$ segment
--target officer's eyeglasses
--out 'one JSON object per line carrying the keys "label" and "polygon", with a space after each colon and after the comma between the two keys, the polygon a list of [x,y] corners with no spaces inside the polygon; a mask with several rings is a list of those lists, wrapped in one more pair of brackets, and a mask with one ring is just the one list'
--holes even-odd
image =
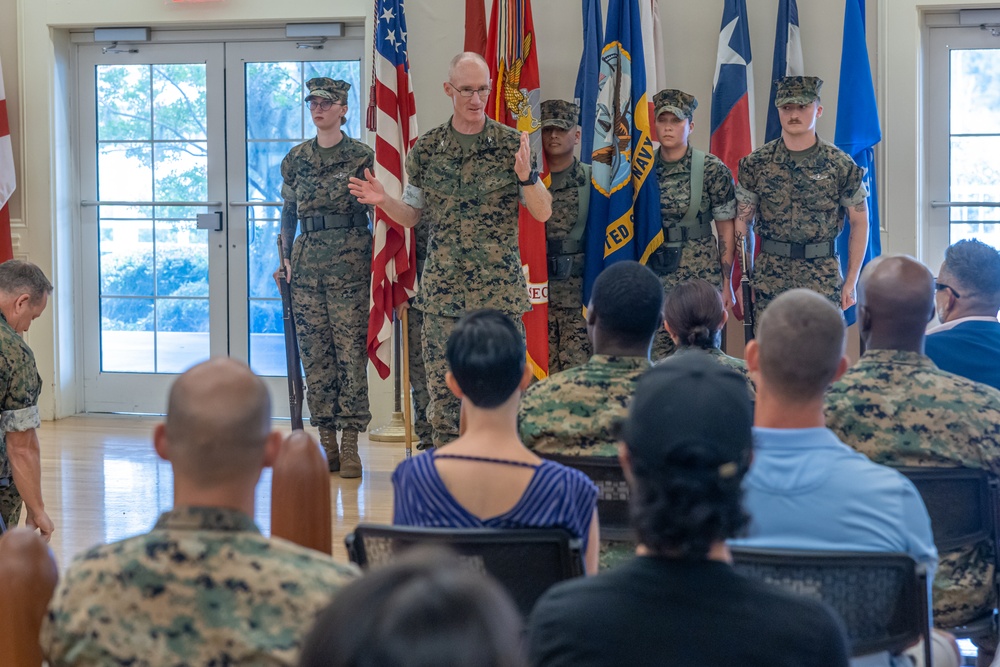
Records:
{"label": "officer's eyeglasses", "polygon": [[947,290],[951,292],[955,299],[961,298],[961,295],[949,285],[938,282],[935,282],[935,290],[938,291]]}
{"label": "officer's eyeglasses", "polygon": [[489,85],[477,88],[459,87],[450,82],[449,83],[462,97],[471,98],[474,94],[478,94],[481,99],[485,99],[491,91],[491,86]]}
{"label": "officer's eyeglasses", "polygon": [[314,110],[318,108],[324,111],[328,110],[335,104],[342,104],[339,102],[335,102],[331,100],[321,100],[311,99],[306,102],[310,110]]}

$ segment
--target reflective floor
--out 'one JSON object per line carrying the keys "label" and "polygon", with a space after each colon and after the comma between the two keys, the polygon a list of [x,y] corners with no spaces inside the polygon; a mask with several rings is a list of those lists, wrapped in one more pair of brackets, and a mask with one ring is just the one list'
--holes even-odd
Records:
{"label": "reflective floor", "polygon": [[[42,457],[43,496],[47,510],[55,525],[55,532],[50,545],[61,568],[78,552],[97,543],[113,541],[150,530],[160,513],[172,507],[172,474],[169,464],[159,459],[152,448],[152,431],[159,418],[103,415],[90,415],[43,423],[39,433]],[[362,479],[346,480],[331,474],[331,489],[335,559],[347,561],[343,538],[360,521],[391,522],[392,506],[391,473],[404,456],[404,445],[396,443],[370,443],[363,433],[359,448],[365,469]],[[258,485],[255,519],[263,532],[268,533],[270,524],[270,470],[265,470]],[[277,422],[275,427],[288,432],[287,422]]]}

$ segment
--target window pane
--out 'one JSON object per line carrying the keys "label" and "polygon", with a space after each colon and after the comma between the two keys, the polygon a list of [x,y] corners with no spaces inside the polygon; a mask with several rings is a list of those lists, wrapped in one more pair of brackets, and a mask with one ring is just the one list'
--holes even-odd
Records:
{"label": "window pane", "polygon": [[[1000,136],[995,137],[951,137],[951,170],[950,196],[952,202],[1000,202]],[[998,213],[997,209],[982,207],[951,209],[951,221],[993,219]]]}
{"label": "window pane", "polygon": [[273,278],[273,273],[279,266],[277,245],[276,241],[280,224],[278,220],[271,219],[261,221],[249,220],[248,281],[249,294],[251,298],[265,297],[270,298],[278,298],[279,294]]}
{"label": "window pane", "polygon": [[149,65],[97,65],[97,89],[98,141],[149,140],[151,136],[150,71]]}
{"label": "window pane", "polygon": [[152,221],[126,221],[101,219],[100,224],[100,271],[102,296],[153,296],[153,266]]}
{"label": "window pane", "polygon": [[949,243],[952,244],[960,240],[971,239],[977,239],[1000,250],[1000,221],[986,224],[977,223],[973,224],[966,223],[962,224],[950,224],[950,236]]}
{"label": "window pane", "polygon": [[155,372],[153,331],[154,325],[154,308],[152,299],[101,298],[101,366],[103,372]]}
{"label": "window pane", "polygon": [[206,64],[161,64],[152,67],[152,84],[154,93],[153,122],[154,139],[171,141],[184,139],[203,140],[207,137]]}
{"label": "window pane", "polygon": [[282,201],[281,188],[283,180],[280,170],[281,162],[291,149],[301,141],[266,142],[247,142],[247,194],[249,200],[278,202]]}
{"label": "window pane", "polygon": [[272,300],[251,300],[249,305],[250,325],[250,364],[254,372],[259,375],[282,376],[286,375],[286,368],[281,301]]}
{"label": "window pane", "polygon": [[[167,142],[155,144],[155,201],[207,201],[207,141],[189,141],[187,142]],[[191,214],[189,210],[183,216]]]}
{"label": "window pane", "polygon": [[296,139],[302,137],[303,128],[304,86],[300,78],[300,67],[298,63],[247,63],[245,71],[246,81],[246,100],[247,140]]}
{"label": "window pane", "polygon": [[152,151],[149,143],[123,142],[114,142],[100,144],[98,158],[98,199],[116,201],[151,201],[153,192]]}
{"label": "window pane", "polygon": [[178,373],[210,357],[209,322],[209,304],[207,299],[157,299],[157,373]]}
{"label": "window pane", "polygon": [[[156,221],[156,295],[161,297],[168,296],[189,296],[208,297],[209,293],[208,279],[208,231],[198,229],[193,221],[170,222]],[[161,313],[158,319],[160,329],[164,327]],[[204,324],[207,332],[207,316]]]}
{"label": "window pane", "polygon": [[985,134],[1000,133],[1000,49],[971,49],[969,50],[952,50],[951,55],[951,83],[950,116],[952,134]]}

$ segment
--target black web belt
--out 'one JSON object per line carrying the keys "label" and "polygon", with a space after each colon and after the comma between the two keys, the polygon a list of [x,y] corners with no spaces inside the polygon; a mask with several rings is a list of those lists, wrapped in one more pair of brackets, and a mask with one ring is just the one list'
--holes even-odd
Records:
{"label": "black web belt", "polygon": [[368,227],[368,218],[366,214],[360,212],[349,215],[345,214],[310,216],[303,217],[299,219],[299,223],[301,232],[306,233],[330,229],[360,227]]}
{"label": "black web belt", "polygon": [[761,251],[769,254],[796,259],[816,259],[837,256],[835,240],[807,244],[775,241],[761,237]]}

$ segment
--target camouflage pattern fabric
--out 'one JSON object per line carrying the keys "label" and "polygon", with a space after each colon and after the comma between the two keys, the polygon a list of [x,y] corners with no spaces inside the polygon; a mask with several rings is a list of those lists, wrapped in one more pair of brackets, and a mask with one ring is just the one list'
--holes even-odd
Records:
{"label": "camouflage pattern fabric", "polygon": [[[32,351],[0,312],[0,401],[0,480],[9,479],[13,476],[7,453],[6,433],[26,431],[40,427],[40,418],[37,404],[42,385],[42,381],[37,369]],[[0,490],[0,513],[9,527],[17,526],[21,512],[21,498],[11,479],[10,487]]]}
{"label": "camouflage pattern fabric", "polygon": [[[939,370],[928,357],[918,353],[889,350],[869,350],[828,392],[826,400],[826,425],[846,443],[878,463],[894,466],[963,467],[986,470],[1000,476],[1000,390]],[[933,587],[935,623],[942,627],[958,625],[993,608],[993,557],[991,544],[984,542],[972,548],[942,553]]]}
{"label": "camouflage pattern fabric", "polygon": [[618,357],[595,354],[588,362],[581,366],[557,373],[529,387],[522,398],[519,410],[519,428],[522,441],[530,449],[538,453],[578,456],[618,456],[617,442],[610,431],[617,420],[625,417],[639,377],[652,365],[645,357]]}
{"label": "camouflage pattern fabric", "polygon": [[540,106],[541,110],[541,128],[554,127],[565,130],[573,130],[579,123],[580,113],[580,109],[577,104],[563,100],[554,99],[543,101]]}
{"label": "camouflage pattern fabric", "polygon": [[[679,162],[667,163],[657,151],[656,170],[660,194],[660,211],[664,230],[676,227],[687,211],[691,196],[691,171],[692,151],[689,147],[687,153]],[[722,286],[723,278],[717,238],[712,236],[685,242],[682,248],[678,269],[660,278],[666,294],[678,284],[697,278],[704,279],[713,285]],[[711,213],[714,220],[733,220],[736,213],[736,199],[731,173],[724,163],[715,156],[707,153],[705,163],[703,194],[699,212],[704,214]],[[652,358],[658,360],[669,356],[674,350],[674,343],[662,328],[654,338]]]}
{"label": "camouflage pattern fabric", "polygon": [[779,107],[790,104],[804,105],[820,99],[820,92],[824,82],[819,77],[811,76],[785,76],[778,79],[775,94],[775,106]]}
{"label": "camouflage pattern fabric", "polygon": [[[847,209],[864,201],[868,194],[860,167],[845,153],[833,145],[817,137],[815,150],[798,158],[792,155],[781,138],[768,143],[741,159],[736,197],[740,202],[758,206],[753,230],[762,237],[775,241],[806,244],[835,240],[842,228]],[[809,288],[827,297],[839,308],[842,279],[838,257],[795,259],[762,252],[754,264],[752,284],[756,292],[755,312],[758,322],[762,312],[774,297],[792,288]]]}
{"label": "camouflage pattern fabric", "polygon": [[[299,345],[308,389],[307,398],[312,426],[334,430],[353,429],[364,432],[370,420],[367,381],[367,333],[372,243],[370,230],[364,226],[301,233],[292,247],[292,300]],[[374,151],[364,144],[346,136],[331,150],[321,149],[314,139],[295,146],[284,159],[281,168],[284,181],[282,191],[286,206],[296,206],[298,217],[321,215],[350,215],[367,211],[347,190],[347,181],[352,176],[362,177],[365,168],[373,168]]]}
{"label": "camouflage pattern fabric", "polygon": [[423,325],[423,313],[411,307],[408,311],[408,339],[410,364],[409,373],[414,409],[412,417],[413,423],[413,431],[420,442],[429,445],[433,442],[433,431],[427,416],[427,411],[430,399],[428,391],[426,374],[423,357],[422,335]]}
{"label": "camouflage pattern fabric", "polygon": [[468,152],[463,151],[450,120],[420,136],[407,157],[406,168],[410,180],[402,201],[423,211],[418,226],[426,226],[428,231],[427,258],[415,307],[427,313],[456,318],[471,310],[494,308],[516,319],[530,308],[525,279],[522,273],[518,241],[519,184],[513,169],[520,136],[515,130],[489,119]]}
{"label": "camouflage pattern fabric", "polygon": [[698,106],[698,102],[696,98],[688,93],[675,89],[666,89],[658,92],[653,96],[653,104],[655,111],[655,117],[659,117],[662,113],[667,112],[673,113],[676,117],[682,120],[688,119],[693,120],[693,114]]}
{"label": "camouflage pattern fabric", "polygon": [[[747,385],[748,394],[751,401],[756,401],[756,388],[747,368],[745,360],[729,356],[723,352],[718,348],[705,349],[686,346],[678,349],[670,358],[676,358],[688,354],[706,354],[719,363],[739,373],[744,379]],[[656,363],[658,364],[669,360],[666,359]]]}
{"label": "camouflage pattern fabric", "polygon": [[348,82],[341,80],[336,80],[325,77],[318,77],[310,79],[306,82],[306,86],[309,91],[305,99],[308,100],[312,97],[325,99],[346,104],[348,99],[348,94],[351,86]]}
{"label": "camouflage pattern fabric", "polygon": [[[549,373],[555,373],[585,363],[590,355],[591,347],[582,310],[582,275],[561,280],[549,279]],[[565,171],[553,175],[550,187],[552,198],[552,215],[546,223],[546,241],[566,239],[577,223],[579,212],[579,187],[587,183],[585,168],[578,160],[574,160],[573,165]],[[573,255],[573,261],[583,265],[584,253]]]}
{"label": "camouflage pattern fabric", "polygon": [[100,545],[75,557],[59,584],[42,627],[41,644],[51,667],[94,665],[130,665],[137,667],[174,665],[289,666],[296,665],[301,643],[319,611],[328,604],[333,593],[358,575],[354,568],[335,563],[330,557],[280,539],[263,537],[250,517],[233,510],[218,508],[177,508],[162,515],[151,532],[108,545]]}

